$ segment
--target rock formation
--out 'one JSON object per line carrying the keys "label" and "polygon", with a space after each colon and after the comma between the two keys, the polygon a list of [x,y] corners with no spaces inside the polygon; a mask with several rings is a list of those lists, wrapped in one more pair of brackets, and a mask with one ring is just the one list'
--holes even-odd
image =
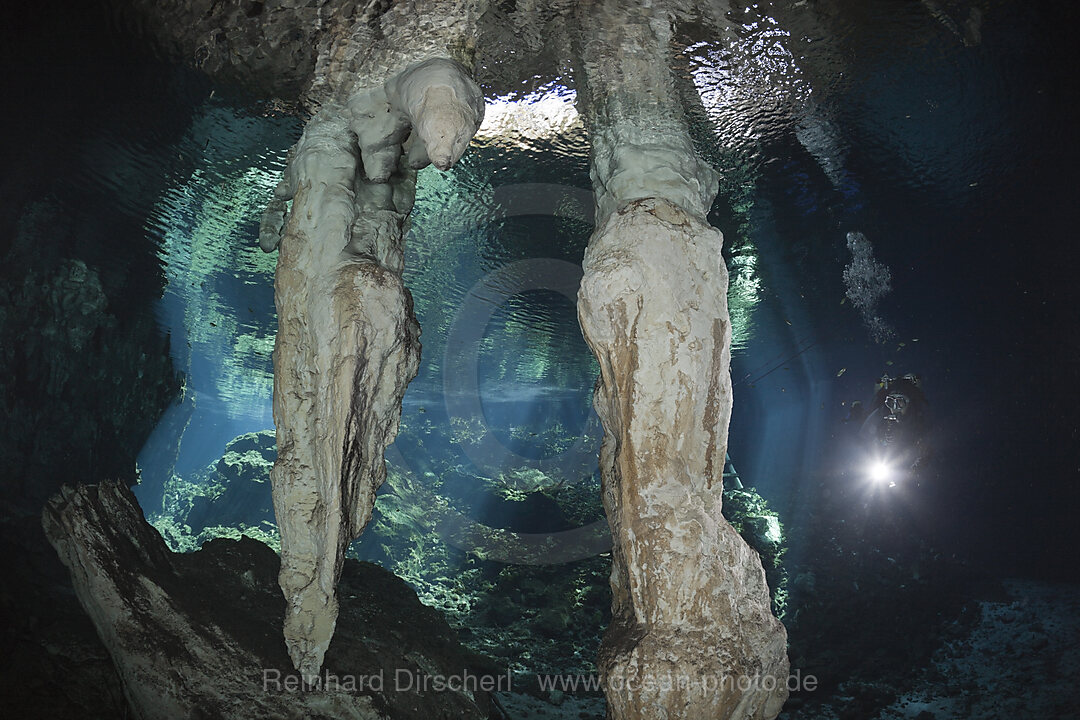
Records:
{"label": "rock formation", "polygon": [[[606,432],[601,455],[605,507],[615,542],[612,578],[614,620],[600,658],[612,718],[768,718],[777,715],[786,695],[785,631],[772,614],[761,561],[720,515],[731,389],[728,372],[730,332],[720,234],[704,220],[717,188],[716,175],[695,153],[670,71],[671,18],[661,7],[619,0],[553,5],[579,28],[575,80],[590,132],[598,224],[586,255],[579,304],[580,325],[602,368],[595,401]],[[430,162],[443,170],[456,161],[483,118],[483,98],[470,76],[483,0],[411,0],[339,5],[329,0],[265,0],[241,6],[209,0],[180,0],[164,9],[143,0],[130,0],[138,15],[179,54],[213,74],[271,87],[276,95],[304,103],[314,111],[259,232],[263,250],[280,252],[275,287],[279,324],[275,355],[274,409],[279,456],[271,477],[283,549],[279,582],[285,597],[285,639],[293,665],[306,677],[317,677],[333,636],[339,608],[336,589],[347,545],[363,530],[385,472],[383,450],[396,434],[402,394],[418,368],[419,331],[402,278],[404,226],[414,197],[415,170]]]}
{"label": "rock formation", "polygon": [[[367,25],[344,29],[327,57],[320,58],[318,79],[310,94],[322,104],[292,152],[287,172],[263,221],[260,242],[264,250],[280,249],[274,289],[280,327],[275,344],[274,412],[279,456],[271,475],[282,557],[280,583],[287,602],[284,636],[296,668],[305,676],[317,676],[334,631],[337,614],[336,588],[347,546],[361,533],[370,518],[376,491],[385,479],[384,450],[396,435],[404,392],[419,365],[419,329],[403,279],[403,228],[414,198],[415,171],[429,163],[445,170],[458,160],[483,118],[483,99],[466,66],[472,16],[467,3],[411,14],[406,2],[385,13],[378,38]],[[432,27],[419,28],[416,15],[439,19]]]}
{"label": "rock formation", "polygon": [[276,436],[273,430],[239,435],[227,444],[223,456],[200,470],[180,476],[175,474],[163,485],[161,504],[144,508],[148,520],[162,535],[168,547],[175,552],[196,551],[207,541],[216,537],[238,537],[241,533],[275,548],[280,544],[275,520],[270,481],[270,473],[276,458]]}
{"label": "rock formation", "polygon": [[[51,258],[55,250],[37,250],[48,239],[53,212],[41,207],[29,211],[9,252],[0,256],[0,422],[0,458],[6,467],[21,469],[0,479],[4,502],[36,511],[70,476],[73,465],[97,474],[135,480],[135,457],[154,423],[181,387],[169,357],[168,340],[161,337],[152,315],[116,309],[132,301],[123,289],[103,284],[100,271],[79,259]],[[131,387],[131,393],[102,393],[101,388]],[[64,224],[56,223],[53,232],[64,233]]]}
{"label": "rock formation", "polygon": [[722,478],[731,405],[730,328],[726,301],[727,277],[721,253],[722,235],[704,220],[717,188],[716,174],[696,157],[670,75],[670,18],[634,3],[609,1],[579,5],[578,27],[589,28],[580,44],[579,94],[592,139],[592,176],[597,199],[597,226],[586,252],[578,306],[582,330],[601,367],[594,404],[606,430],[601,455],[604,506],[613,532],[613,622],[605,636],[599,661],[611,718],[618,720],[669,718],[772,718],[779,713],[787,694],[786,633],[771,612],[769,594],[759,558],[721,516]]}
{"label": "rock formation", "polygon": [[372,564],[349,562],[343,576],[342,633],[327,659],[327,670],[303,687],[281,644],[279,628],[285,609],[274,582],[278,559],[268,547],[252,540],[213,540],[196,553],[178,554],[168,551],[160,535],[147,524],[131,491],[121,482],[66,488],[47,505],[42,516],[46,535],[70,572],[78,598],[93,621],[118,670],[130,708],[140,720],[209,717],[223,719],[329,717],[361,720],[445,717],[488,718],[491,710],[487,692],[452,685],[439,692],[421,692],[422,678],[471,678],[508,688],[509,679],[462,650],[440,614],[423,606],[404,582]]}

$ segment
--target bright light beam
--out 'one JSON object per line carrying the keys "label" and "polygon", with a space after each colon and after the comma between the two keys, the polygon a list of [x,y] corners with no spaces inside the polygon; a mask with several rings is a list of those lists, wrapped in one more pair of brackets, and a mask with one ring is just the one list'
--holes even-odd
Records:
{"label": "bright light beam", "polygon": [[869,472],[869,477],[874,483],[881,484],[888,482],[890,486],[894,483],[889,482],[893,472],[888,463],[883,460],[878,460],[871,465]]}

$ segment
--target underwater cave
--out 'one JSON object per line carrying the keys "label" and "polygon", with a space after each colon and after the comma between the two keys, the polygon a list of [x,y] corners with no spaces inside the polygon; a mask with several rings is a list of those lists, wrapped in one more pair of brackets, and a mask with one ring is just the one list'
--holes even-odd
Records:
{"label": "underwater cave", "polygon": [[0,703],[8,717],[107,718],[871,719],[1080,718],[1080,536],[1080,415],[1071,390],[1080,378],[1080,259],[1067,242],[1077,225],[1073,7],[1006,0],[568,1],[480,0],[97,0],[8,10],[0,231],[0,529],[5,573],[0,599],[5,657]]}

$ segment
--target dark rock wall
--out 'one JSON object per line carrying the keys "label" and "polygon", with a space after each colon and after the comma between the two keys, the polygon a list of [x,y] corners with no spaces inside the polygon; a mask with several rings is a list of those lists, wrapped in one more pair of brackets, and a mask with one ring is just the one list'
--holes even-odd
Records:
{"label": "dark rock wall", "polygon": [[[297,100],[312,80],[321,29],[330,17],[353,17],[367,3],[333,0],[116,0],[112,4],[116,14],[138,34],[154,42],[164,55],[202,70],[219,81],[241,83],[252,92],[262,92],[290,101]],[[389,3],[371,3],[376,6]]]}
{"label": "dark rock wall", "polygon": [[[7,428],[0,436],[0,457],[7,468],[20,468],[3,479],[6,500],[28,509],[37,507],[77,471],[81,477],[116,478],[135,482],[135,458],[159,416],[179,391],[180,382],[172,367],[166,343],[150,314],[123,319],[109,306],[123,302],[123,298],[108,298],[97,271],[79,259],[65,259],[51,267],[24,266],[5,257],[0,275],[0,424]],[[40,245],[50,241],[33,231],[24,241]]]}
{"label": "dark rock wall", "polygon": [[0,645],[5,649],[0,655],[0,706],[4,717],[29,719],[70,720],[126,717],[127,705],[113,662],[73,592],[69,574],[45,539],[38,514],[0,519],[0,555],[3,559],[4,584],[0,594]]}
{"label": "dark rock wall", "polygon": [[188,114],[157,100],[176,90],[182,104],[199,79],[141,56],[111,30],[98,8],[61,5],[14,11],[12,40],[0,49],[6,71],[0,81],[0,92],[13,103],[1,122],[0,155],[6,161],[0,175],[0,364],[0,465],[0,490],[5,503],[36,515],[45,499],[76,474],[83,479],[117,478],[134,483],[136,456],[164,408],[178,396],[181,384],[169,361],[168,341],[157,328],[152,306],[165,289],[157,249],[145,230],[145,211],[170,180],[164,163],[173,134],[182,130]]}
{"label": "dark rock wall", "polygon": [[[145,214],[137,212],[171,180],[164,171],[170,139],[185,126],[187,94],[202,80],[139,54],[125,37],[114,33],[101,4],[62,2],[5,7],[0,82],[6,112],[0,120],[0,416],[0,645],[0,715],[24,718],[110,718],[127,716],[127,705],[112,661],[72,591],[70,578],[42,533],[39,514],[46,498],[74,478],[136,480],[135,457],[165,407],[178,395],[181,383],[169,361],[168,341],[158,329],[152,307],[165,285],[156,251],[144,228]],[[111,185],[104,180],[122,178],[137,160],[141,178]],[[175,106],[154,101],[176,90]]]}

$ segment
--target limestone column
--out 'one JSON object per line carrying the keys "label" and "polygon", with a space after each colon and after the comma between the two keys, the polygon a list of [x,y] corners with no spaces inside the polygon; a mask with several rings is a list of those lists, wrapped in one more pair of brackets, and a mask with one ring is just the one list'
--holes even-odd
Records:
{"label": "limestone column", "polygon": [[377,488],[385,481],[384,450],[397,433],[403,394],[419,365],[419,329],[402,276],[404,227],[415,196],[415,171],[430,162],[445,170],[459,158],[483,119],[483,99],[470,74],[480,2],[399,2],[371,21],[351,23],[339,14],[329,19],[309,99],[320,106],[291,153],[286,175],[263,219],[260,241],[265,251],[280,248],[274,288],[279,322],[274,357],[274,412],[279,456],[271,474],[275,511],[281,535],[282,564],[279,581],[287,602],[284,635],[293,663],[306,676],[318,675],[337,620],[336,588],[347,548],[369,522]]}
{"label": "limestone column", "polygon": [[730,329],[721,233],[707,224],[706,215],[717,190],[716,174],[695,154],[669,69],[670,18],[638,2],[581,2],[576,17],[580,33],[576,80],[592,143],[591,173],[597,202],[597,225],[586,252],[577,309],[584,336],[599,362],[601,374],[593,402],[606,430],[601,453],[604,504],[613,535],[613,620],[601,647],[599,664],[612,720],[771,718],[779,713],[787,694],[786,632],[771,612],[769,594],[760,560],[721,515],[722,479],[731,406]]}

